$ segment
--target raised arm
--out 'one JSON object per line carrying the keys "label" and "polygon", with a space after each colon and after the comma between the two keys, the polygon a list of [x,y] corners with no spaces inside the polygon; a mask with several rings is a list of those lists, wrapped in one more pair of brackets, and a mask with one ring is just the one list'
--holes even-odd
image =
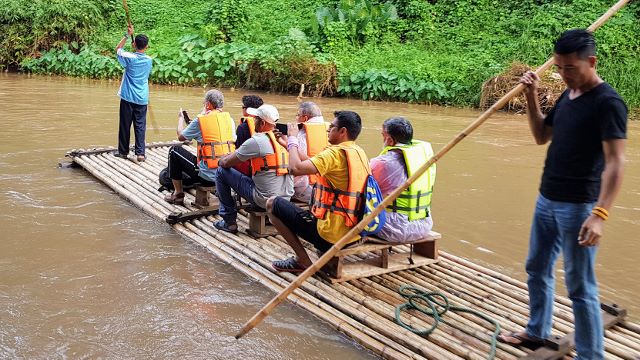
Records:
{"label": "raised arm", "polygon": [[299,146],[297,135],[299,130],[296,123],[288,123],[288,132],[287,145],[289,156],[289,170],[291,174],[295,176],[316,174],[318,171],[315,165],[308,158],[304,160],[300,157]]}
{"label": "raised arm", "polygon": [[551,138],[551,127],[545,125],[544,121],[545,117],[541,111],[538,99],[538,94],[539,78],[537,74],[532,71],[527,71],[521,78],[520,83],[525,84],[525,97],[527,101],[527,113],[530,129],[535,140],[538,145],[546,144]]}
{"label": "raised arm", "polygon": [[128,38],[134,33],[133,26],[131,25],[129,25],[127,31],[127,35],[123,36],[123,37],[118,44],[115,50],[117,54],[118,52],[118,50],[124,47],[125,44]]}
{"label": "raised arm", "polygon": [[185,126],[185,122],[183,110],[181,107],[178,114],[178,123],[176,132],[178,137],[179,142],[180,141],[186,141],[187,139],[182,133],[184,130]]}

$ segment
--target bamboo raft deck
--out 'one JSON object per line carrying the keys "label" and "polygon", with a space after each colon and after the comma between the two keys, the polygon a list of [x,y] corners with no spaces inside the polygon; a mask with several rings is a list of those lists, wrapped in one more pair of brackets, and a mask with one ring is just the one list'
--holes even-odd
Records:
{"label": "bamboo raft deck", "polygon": [[[528,310],[528,298],[526,284],[448,253],[440,251],[439,261],[422,267],[334,284],[321,276],[312,277],[287,298],[326,322],[365,347],[387,359],[486,359],[490,350],[491,324],[471,314],[450,312],[444,315],[445,321],[428,338],[417,335],[395,324],[395,307],[406,301],[397,292],[400,285],[412,285],[428,291],[441,291],[456,305],[476,309],[497,320],[505,331],[518,331],[526,325]],[[158,173],[166,166],[169,147],[178,143],[154,143],[147,146],[147,160],[139,164],[113,156],[113,148],[86,150],[73,150],[66,155],[73,161],[144,212],[164,221],[171,212],[199,210],[190,205],[194,198],[195,190],[185,196],[185,207],[168,204],[162,199],[166,192],[158,192]],[[219,231],[212,226],[219,216],[209,216],[172,225],[175,230],[184,237],[201,245],[238,270],[275,292],[279,292],[295,278],[294,274],[275,272],[270,261],[284,257],[291,251],[280,235],[254,239],[244,232],[248,226],[247,214],[241,210],[238,219],[240,231],[235,235]],[[640,359],[640,325],[625,320],[605,331],[606,359]],[[573,320],[570,299],[557,295],[555,299],[553,336],[563,337],[573,331]],[[496,359],[516,359],[532,355],[529,351],[498,343]],[[408,324],[418,328],[430,327],[434,319],[419,313],[403,313],[403,320]],[[194,153],[195,149],[188,145],[182,145]]]}

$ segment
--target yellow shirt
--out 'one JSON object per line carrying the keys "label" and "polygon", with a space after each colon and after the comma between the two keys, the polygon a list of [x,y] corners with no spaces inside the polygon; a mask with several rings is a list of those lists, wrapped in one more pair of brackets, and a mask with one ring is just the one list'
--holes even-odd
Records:
{"label": "yellow shirt", "polygon": [[[346,154],[337,146],[332,145],[327,148],[309,160],[316,166],[320,175],[326,178],[335,188],[342,189],[347,189],[349,176],[348,173],[348,164]],[[344,217],[328,211],[323,219],[318,219],[317,226],[318,233],[322,238],[331,243],[335,243],[351,229],[344,224],[348,219]],[[340,143],[341,146],[358,146],[352,141]],[[359,234],[348,242],[358,241],[360,238]],[[352,228],[356,224],[350,224]]]}

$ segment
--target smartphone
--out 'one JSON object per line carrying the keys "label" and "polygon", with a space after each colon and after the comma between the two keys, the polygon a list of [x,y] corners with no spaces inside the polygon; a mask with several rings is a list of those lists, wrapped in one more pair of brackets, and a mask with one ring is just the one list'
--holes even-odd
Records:
{"label": "smartphone", "polygon": [[186,110],[183,110],[182,113],[186,124],[189,124],[191,121],[191,119],[190,119]]}
{"label": "smartphone", "polygon": [[287,124],[276,123],[278,124],[275,125],[277,130],[278,130],[284,135],[288,135],[288,128]]}

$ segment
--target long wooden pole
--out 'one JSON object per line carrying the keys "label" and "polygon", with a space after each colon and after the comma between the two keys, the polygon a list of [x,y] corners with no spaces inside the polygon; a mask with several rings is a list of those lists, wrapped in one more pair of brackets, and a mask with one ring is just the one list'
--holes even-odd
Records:
{"label": "long wooden pole", "polygon": [[[157,124],[155,120],[155,115],[153,111],[150,103],[149,102],[148,107],[149,118],[151,122],[152,128],[155,134],[159,134],[159,130]],[[129,8],[127,2],[127,0],[122,0],[126,16],[126,19],[129,26],[132,26],[132,23],[130,15]],[[131,34],[131,41],[133,44],[134,40],[134,36],[135,35]]]}
{"label": "long wooden pole", "polygon": [[[286,299],[288,295],[301,285],[304,281],[313,275],[334,257],[346,244],[349,240],[356,236],[381,212],[389,205],[406,189],[452,148],[485,122],[490,116],[502,108],[514,97],[520,94],[524,90],[525,85],[519,84],[510,91],[483,113],[422,166],[403,184],[386,197],[373,211],[349,231],[313,264],[303,272],[288,286],[284,289],[249,320],[235,336],[237,340],[255,327],[278,305]],[[587,30],[593,32],[601,26],[631,0],[620,0],[591,25]],[[535,71],[539,76],[552,65],[554,59],[553,56]]]}
{"label": "long wooden pole", "polygon": [[[123,5],[125,12],[128,25],[131,26],[132,24],[130,16],[129,9],[127,2],[127,0],[123,0]],[[130,34],[132,43],[134,40],[133,34]]]}

